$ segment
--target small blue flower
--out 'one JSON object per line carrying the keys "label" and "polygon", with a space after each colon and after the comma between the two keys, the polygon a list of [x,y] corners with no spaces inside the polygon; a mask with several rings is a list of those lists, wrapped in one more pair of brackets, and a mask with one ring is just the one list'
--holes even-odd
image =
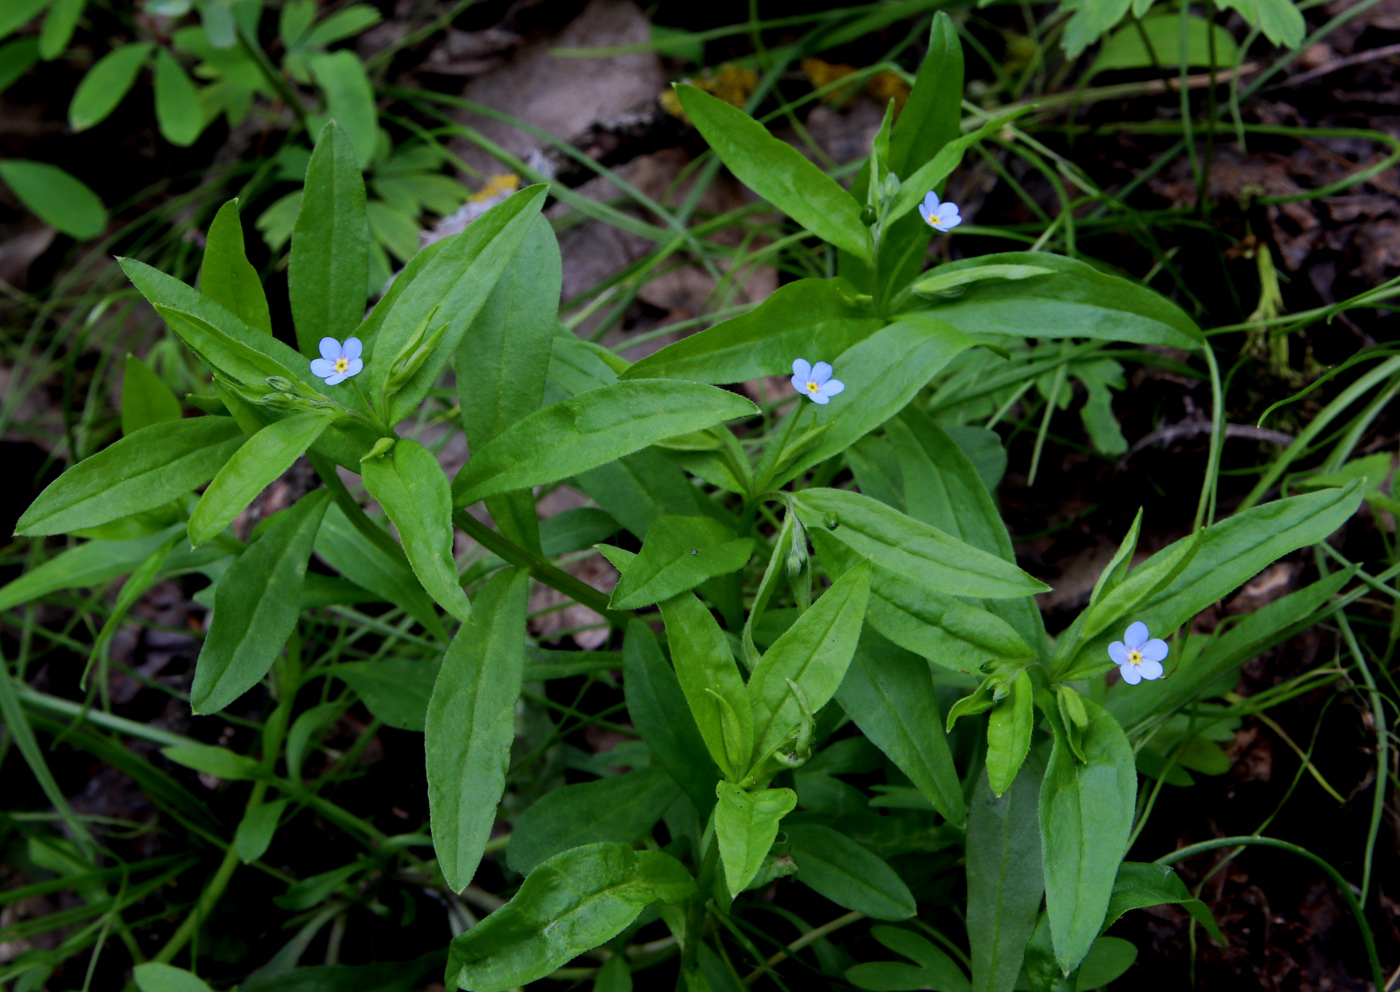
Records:
{"label": "small blue flower", "polygon": [[794,389],[799,393],[805,394],[814,402],[821,405],[826,405],[832,397],[842,392],[845,387],[841,381],[832,379],[832,366],[825,362],[818,362],[815,366],[803,359],[795,359],[792,365],[793,373],[791,381]]}
{"label": "small blue flower", "polygon": [[1168,656],[1169,646],[1163,639],[1149,639],[1149,628],[1143,622],[1135,622],[1126,629],[1123,641],[1114,641],[1107,650],[1113,662],[1119,665],[1122,679],[1130,685],[1137,685],[1143,680],[1155,680],[1161,678],[1165,672],[1161,662]]}
{"label": "small blue flower", "polygon": [[333,337],[323,337],[318,345],[321,357],[310,362],[310,369],[313,374],[324,379],[326,385],[335,385],[350,377],[359,373],[363,367],[361,341],[355,337],[348,338],[343,345]]}
{"label": "small blue flower", "polygon": [[935,192],[930,191],[919,206],[919,213],[926,222],[937,231],[945,233],[962,223],[957,205],[951,202],[941,202]]}

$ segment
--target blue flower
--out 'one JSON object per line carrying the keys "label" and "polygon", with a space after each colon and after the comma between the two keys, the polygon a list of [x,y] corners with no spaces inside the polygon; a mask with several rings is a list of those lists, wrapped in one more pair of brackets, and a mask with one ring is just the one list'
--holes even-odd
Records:
{"label": "blue flower", "polygon": [[962,223],[957,205],[951,202],[941,202],[935,192],[930,191],[919,206],[919,213],[926,222],[937,231],[945,233]]}
{"label": "blue flower", "polygon": [[1143,680],[1157,680],[1165,673],[1161,662],[1168,656],[1169,646],[1163,639],[1149,639],[1149,628],[1143,622],[1135,622],[1126,629],[1123,641],[1114,641],[1107,650],[1113,662],[1119,665],[1122,679],[1130,685],[1137,685]]}
{"label": "blue flower", "polygon": [[355,337],[348,338],[343,345],[333,337],[323,337],[318,345],[321,357],[310,362],[310,369],[313,374],[324,379],[326,385],[335,385],[350,377],[359,373],[363,367],[361,341]]}
{"label": "blue flower", "polygon": [[799,393],[807,395],[812,401],[821,405],[826,405],[832,397],[842,392],[845,387],[841,381],[832,379],[832,366],[825,362],[819,362],[814,366],[803,359],[795,359],[792,365],[793,373],[791,381],[794,389]]}

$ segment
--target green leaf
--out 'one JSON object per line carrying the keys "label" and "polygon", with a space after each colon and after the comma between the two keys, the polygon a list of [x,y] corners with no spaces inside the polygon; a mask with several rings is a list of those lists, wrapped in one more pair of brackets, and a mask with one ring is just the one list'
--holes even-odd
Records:
{"label": "green leaf", "polygon": [[1115,937],[1102,936],[1097,939],[1079,968],[1076,978],[1076,987],[1085,990],[1105,987],[1125,973],[1137,959],[1137,949],[1131,942]]}
{"label": "green leaf", "polygon": [[753,744],[753,723],[745,686],[724,633],[706,607],[692,593],[684,593],[660,604],[677,679],[710,755],[728,777],[737,778],[747,767]]}
{"label": "green leaf", "polygon": [[[1238,11],[1251,26],[1260,29],[1273,44],[1296,50],[1304,38],[1306,25],[1299,9],[1292,0],[1222,0],[1223,6]],[[1217,64],[1226,64],[1223,59]]]}
{"label": "green leaf", "polygon": [[261,858],[269,847],[283,813],[289,801],[285,799],[280,799],[251,808],[245,813],[235,832],[235,848],[242,863],[249,864]]}
{"label": "green leaf", "polygon": [[381,396],[395,359],[436,310],[446,318],[445,328],[432,351],[412,375],[398,388],[388,411],[381,411],[392,425],[412,413],[436,381],[522,243],[542,205],[546,187],[540,184],[517,192],[473,221],[463,233],[441,241],[414,258],[414,262],[429,250],[433,252],[385,313],[378,331],[365,338],[369,395]]}
{"label": "green leaf", "polygon": [[133,970],[133,976],[140,992],[211,992],[208,985],[189,971],[158,962],[148,962],[136,966]]}
{"label": "green leaf", "polygon": [[1053,274],[1018,280],[998,280],[969,283],[955,300],[939,301],[925,313],[972,335],[1006,335],[1014,337],[1077,337],[1162,345],[1193,350],[1204,340],[1197,325],[1186,313],[1158,293],[1129,280],[1104,272],[1080,261],[1043,252],[1007,252],[949,263],[938,268],[938,275],[945,278],[962,271],[989,266],[1028,265],[1055,270]]}
{"label": "green leaf", "polygon": [[962,115],[961,101],[964,88],[964,63],[961,43],[952,19],[940,10],[931,23],[928,51],[920,65],[910,95],[891,131],[889,165],[896,174],[905,175],[931,159],[948,143],[958,136]]}
{"label": "green leaf", "polygon": [[161,134],[170,143],[180,147],[187,147],[193,144],[205,127],[205,112],[195,85],[180,64],[166,48],[162,47],[156,51],[154,78],[156,117]]}
{"label": "green leaf", "polygon": [[610,604],[614,609],[629,610],[656,603],[692,589],[709,579],[742,569],[751,557],[754,543],[752,539],[735,539],[733,531],[718,521],[705,517],[662,516],[657,519],[636,559],[625,570],[611,596]]}
{"label": "green leaf", "polygon": [[1057,733],[1040,794],[1040,831],[1047,909],[1056,960],[1062,971],[1068,972],[1079,964],[1101,930],[1133,821],[1137,781],[1132,747],[1115,719],[1087,697],[1083,702],[1090,719],[1082,731],[1083,763],[1077,762],[1066,741]]}
{"label": "green leaf", "polygon": [[904,882],[884,860],[836,830],[812,823],[793,823],[784,828],[792,847],[791,854],[798,867],[796,878],[822,896],[845,908],[861,912],[875,919],[902,920],[915,916],[916,902]]}
{"label": "green leaf", "polygon": [[1010,682],[1008,696],[996,704],[989,717],[987,763],[988,778],[994,795],[1001,797],[1011,785],[1028,752],[1034,723],[1033,688],[1026,669],[1021,669]]}
{"label": "green leaf", "polygon": [[216,474],[203,494],[190,517],[188,530],[191,546],[197,546],[218,536],[248,505],[254,497],[288,470],[326,428],[332,418],[324,412],[309,412],[294,415],[265,427],[242,445]]}
{"label": "green leaf", "polygon": [[645,742],[654,762],[665,770],[683,790],[704,818],[714,801],[718,770],[706,752],[704,741],[689,709],[677,678],[664,657],[652,631],[641,621],[633,620],[628,623],[624,648],[624,684],[628,714]]}
{"label": "green leaf", "polygon": [[154,47],[149,41],[120,45],[96,62],[80,82],[69,105],[68,116],[70,127],[75,131],[81,131],[96,125],[109,116],[131,88],[138,73]]}
{"label": "green leaf", "polygon": [[739,109],[690,85],[677,85],[675,91],[686,114],[735,176],[802,226],[842,250],[866,260],[870,259],[871,245],[868,232],[861,220],[861,205],[837,183],[793,147],[771,136],[761,124]]}
{"label": "green leaf", "polygon": [[272,334],[270,311],[258,274],[246,257],[239,211],[239,201],[235,198],[225,203],[217,213],[207,233],[205,250],[200,271],[200,291],[251,328]]}
{"label": "green leaf", "polygon": [[813,714],[834,696],[851,662],[860,635],[869,594],[870,566],[862,561],[836,582],[768,649],[755,668],[746,689],[753,715],[754,747],[752,760],[755,771],[761,772],[760,764],[793,735],[803,720],[803,701],[797,697],[789,683],[795,683],[806,697],[806,705]]}
{"label": "green leaf", "polygon": [[379,23],[382,19],[380,12],[368,4],[351,4],[325,17],[312,27],[304,43],[309,47],[318,47],[332,44],[358,34]]}
{"label": "green leaf", "polygon": [[[1177,69],[1183,64],[1180,17],[1174,14],[1148,17],[1123,26],[1104,42],[1084,78],[1086,82],[1096,74],[1109,70],[1152,68],[1156,66]],[[1189,67],[1209,67],[1211,63],[1211,33],[1214,36],[1216,66],[1234,65],[1238,57],[1238,47],[1233,37],[1226,28],[1196,14],[1187,17],[1187,37],[1184,62]]]}
{"label": "green leaf", "polygon": [[488,496],[551,482],[574,475],[632,453],[665,438],[709,427],[726,420],[756,412],[752,402],[735,394],[704,384],[663,380],[635,380],[600,387],[552,405],[519,420],[475,453],[453,482],[454,506],[468,506]]}
{"label": "green leaf", "polygon": [[305,188],[293,235],[288,272],[289,291],[299,350],[306,355],[316,355],[320,339],[328,336],[343,342],[360,323],[364,312],[367,282],[368,250],[364,185],[349,135],[333,120],[321,130],[307,169]]}
{"label": "green leaf", "polygon": [[170,761],[197,771],[231,781],[256,779],[266,777],[266,773],[260,763],[256,760],[223,747],[192,743],[162,748],[162,755]]}
{"label": "green leaf", "polygon": [[[31,37],[24,37],[0,46],[0,92],[4,92],[12,84],[28,72],[39,59],[39,41]],[[5,32],[0,32],[1,38]]]}
{"label": "green leaf", "polygon": [[196,715],[220,711],[263,679],[294,629],[300,613],[299,598],[313,542],[329,497],[329,490],[316,490],[273,517],[269,528],[232,563],[217,586],[212,623],[197,661],[190,702]]}
{"label": "green leaf", "polygon": [[439,663],[390,657],[372,661],[341,663],[330,666],[326,672],[345,681],[354,691],[374,717],[395,728],[419,732],[424,732],[426,716],[434,685],[441,667]]}
{"label": "green leaf", "polygon": [[913,291],[922,295],[933,296],[946,294],[956,298],[964,287],[974,283],[991,280],[1015,281],[1055,273],[1053,269],[1037,265],[997,264],[952,271],[937,269],[911,286]]}
{"label": "green leaf", "polygon": [[373,238],[400,262],[405,262],[416,254],[419,248],[419,238],[420,228],[416,219],[417,213],[408,214],[380,200],[369,200],[366,205],[366,214],[369,231]]}
{"label": "green leaf", "polygon": [[536,867],[509,903],[451,942],[446,977],[447,985],[483,992],[502,992],[541,979],[579,954],[605,943],[626,928],[649,902],[678,903],[694,894],[694,881],[679,861],[659,852],[637,851],[621,843],[599,843],[565,852]]}
{"label": "green leaf", "polygon": [[716,383],[740,382],[772,375],[789,375],[793,359],[801,355],[838,356],[880,328],[884,322],[858,301],[853,286],[841,279],[803,279],[780,287],[757,308],[677,341],[639,360],[619,376],[624,379],[667,378]]}
{"label": "green leaf", "polygon": [[[871,334],[832,361],[836,375],[846,386],[846,390],[816,414],[817,425],[831,425],[812,447],[779,471],[775,485],[796,477],[830,457],[840,453],[898,413],[954,356],[979,343],[941,320],[907,316]],[[794,416],[805,412],[799,407]]]}
{"label": "green leaf", "polygon": [[726,884],[731,897],[744,891],[761,866],[775,839],[781,819],[795,808],[798,797],[793,790],[784,788],[747,791],[729,782],[720,781],[716,786],[717,803],[714,814],[714,828],[724,869]]}
{"label": "green leaf", "polygon": [[577,475],[574,482],[625,528],[643,539],[656,519],[664,515],[692,515],[702,511],[695,488],[680,469],[657,450],[645,449]]}
{"label": "green leaf", "polygon": [[449,886],[458,893],[470,883],[483,855],[504,787],[515,723],[514,712],[523,679],[525,606],[531,579],[524,569],[508,569],[489,579],[477,597],[481,613],[475,624],[463,624],[447,650],[428,708],[425,742],[433,841],[439,865]]}
{"label": "green leaf", "polygon": [[528,808],[516,822],[507,851],[508,864],[512,870],[527,875],[543,862],[563,851],[601,841],[612,841],[633,844],[646,835],[680,794],[680,789],[662,767],[648,767],[632,770],[623,775],[580,784],[566,785],[547,793]]}
{"label": "green leaf", "polygon": [[62,54],[67,48],[71,40],[78,21],[86,4],[86,0],[53,0],[44,21],[39,38],[39,54],[46,61],[50,61]]}
{"label": "green leaf", "polygon": [[[1187,542],[1198,541],[1193,557],[1165,586],[1154,588],[1147,596],[1131,605],[1132,616],[1122,616],[1123,626],[1135,621],[1145,622],[1154,636],[1165,637],[1200,611],[1219,600],[1285,554],[1323,540],[1352,516],[1364,496],[1365,480],[1359,480],[1348,486],[1285,499],[1250,509],[1169,546],[1135,568],[1115,593],[1121,593],[1139,572],[1151,576],[1186,548]],[[1107,671],[1112,664],[1107,655],[1108,643],[1123,636],[1118,624],[1111,624],[1078,647],[1071,659],[1056,670],[1066,672],[1066,679],[1084,677],[1076,672]]]}
{"label": "green leaf", "polygon": [[51,0],[9,0],[0,10],[0,38],[7,36],[36,17],[48,4]]}
{"label": "green leaf", "polygon": [[[990,136],[998,134],[1007,124],[1032,110],[1032,105],[989,121],[977,130],[948,142],[928,161],[906,178],[888,211],[888,223],[903,217],[918,206],[929,192],[941,188],[947,178],[958,166],[969,148]],[[937,274],[915,283],[914,292],[927,293],[939,291],[938,279],[953,279],[947,289],[964,284],[956,276],[944,275],[941,267]],[[1034,266],[995,266],[1002,271],[997,275],[988,275],[984,278],[1017,279],[1040,273],[1029,271]],[[974,281],[984,276],[975,276],[964,281]]]}
{"label": "green leaf", "polygon": [[39,495],[18,521],[16,533],[26,536],[55,534],[94,526],[158,507],[206,483],[244,441],[244,435],[230,418],[208,416],[163,422],[142,428],[68,469]]}
{"label": "green leaf", "polygon": [[1130,910],[1166,904],[1181,905],[1222,946],[1226,946],[1227,941],[1219,929],[1208,907],[1200,900],[1192,896],[1185,884],[1170,866],[1161,864],[1125,862],[1119,866],[1105,918],[1101,930],[1105,930]]}
{"label": "green leaf", "polygon": [[870,498],[842,490],[814,488],[800,491],[791,498],[793,509],[810,532],[822,528],[861,557],[870,559],[876,569],[898,573],[947,594],[994,598],[1028,596],[1049,588],[1002,559],[963,543],[938,530]]}
{"label": "green leaf", "polygon": [[0,588],[0,611],[6,611],[59,590],[99,586],[136,569],[182,525],[173,525],[146,535],[120,540],[94,540],[77,545],[32,568]]}
{"label": "green leaf", "polygon": [[927,939],[909,930],[887,926],[874,926],[870,933],[884,946],[917,962],[917,967],[899,962],[875,962],[856,965],[846,971],[847,980],[870,992],[902,992],[915,990],[934,989],[944,992],[970,992],[970,983],[960,967],[943,951]]}
{"label": "green leaf", "polygon": [[100,199],[90,188],[63,170],[48,164],[18,159],[0,159],[0,177],[20,202],[44,222],[61,233],[83,240],[97,237],[105,230],[108,220],[107,212]]}
{"label": "green leaf", "polygon": [[428,592],[448,613],[465,623],[471,621],[471,606],[461,587],[453,554],[453,535],[450,485],[436,457],[427,449],[413,439],[399,439],[385,453],[368,455],[362,462],[362,477],[368,491],[381,504],[399,532],[407,558],[415,574]]}
{"label": "green leaf", "polygon": [[972,987],[975,992],[1011,992],[1020,969],[1024,950],[1035,928],[1044,886],[1038,822],[1038,800],[1044,768],[1043,751],[1032,751],[1007,793],[994,797],[985,778],[979,776],[969,808],[966,849],[967,922],[972,964]]}
{"label": "green leaf", "polygon": [[182,419],[181,406],[174,394],[165,384],[143,361],[128,353],[125,360],[121,404],[122,429],[123,435],[129,435],[145,427]]}
{"label": "green leaf", "polygon": [[306,65],[317,85],[325,95],[326,118],[341,128],[348,139],[359,168],[366,168],[373,157],[378,139],[378,115],[373,89],[363,63],[353,50],[340,50],[332,53],[313,53],[306,56]]}

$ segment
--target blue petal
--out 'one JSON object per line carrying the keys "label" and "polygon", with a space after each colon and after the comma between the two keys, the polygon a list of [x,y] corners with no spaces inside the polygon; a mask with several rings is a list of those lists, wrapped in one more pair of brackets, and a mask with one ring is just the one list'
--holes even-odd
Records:
{"label": "blue petal", "polygon": [[337,373],[330,376],[325,379],[325,384],[329,386],[338,384],[348,377],[350,373]]}
{"label": "blue petal", "polygon": [[1108,652],[1112,661],[1117,664],[1122,665],[1127,664],[1128,660],[1128,650],[1122,641],[1115,641],[1110,644],[1108,648]]}
{"label": "blue petal", "polygon": [[1145,623],[1138,621],[1130,625],[1127,629],[1124,636],[1124,642],[1130,650],[1140,649],[1148,640],[1150,635],[1149,630]]}
{"label": "blue petal", "polygon": [[350,359],[359,359],[362,353],[362,342],[356,337],[350,337],[345,342],[342,353],[345,358]]}
{"label": "blue petal", "polygon": [[351,376],[356,375],[363,369],[363,359],[355,358],[349,362],[346,375]]}
{"label": "blue petal", "polygon": [[1155,680],[1162,677],[1164,673],[1164,669],[1159,661],[1149,660],[1144,660],[1137,668],[1139,673],[1143,679],[1150,680]]}
{"label": "blue petal", "polygon": [[844,390],[845,386],[842,381],[831,379],[821,385],[819,390],[822,395],[828,397],[834,396],[839,394]]}
{"label": "blue petal", "polygon": [[809,380],[804,376],[794,375],[791,379],[791,383],[795,391],[799,393],[806,393],[806,382]]}
{"label": "blue petal", "polygon": [[1169,653],[1169,646],[1163,639],[1152,639],[1146,643],[1142,649],[1142,654],[1144,659],[1155,662],[1159,662],[1165,659]]}
{"label": "blue petal", "polygon": [[325,377],[335,374],[333,360],[328,360],[324,358],[318,358],[310,361],[310,369],[313,374],[319,377]]}
{"label": "blue petal", "polygon": [[809,394],[812,401],[820,405],[825,405],[829,403],[829,398],[819,391],[820,392]]}
{"label": "blue petal", "polygon": [[1131,685],[1136,685],[1140,683],[1142,679],[1142,675],[1137,666],[1130,664],[1125,664],[1120,667],[1120,673],[1123,681]]}
{"label": "blue petal", "polygon": [[811,364],[803,358],[793,360],[792,369],[794,377],[794,382],[800,378],[805,382],[810,377],[811,371]]}
{"label": "blue petal", "polygon": [[332,337],[323,337],[319,343],[318,349],[322,358],[328,361],[333,362],[342,356],[342,351],[340,342]]}
{"label": "blue petal", "polygon": [[815,382],[820,385],[830,379],[832,372],[832,367],[828,362],[820,361],[813,366],[811,374],[811,381]]}
{"label": "blue petal", "polygon": [[939,209],[940,201],[935,191],[930,190],[926,195],[921,205],[928,213],[934,213]]}

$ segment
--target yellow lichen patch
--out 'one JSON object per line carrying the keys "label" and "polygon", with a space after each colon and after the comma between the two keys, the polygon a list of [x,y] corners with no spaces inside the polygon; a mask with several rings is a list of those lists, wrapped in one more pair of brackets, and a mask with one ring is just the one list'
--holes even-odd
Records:
{"label": "yellow lichen patch", "polygon": [[[828,63],[820,59],[808,57],[802,60],[800,66],[815,89],[821,89],[849,76],[857,71],[854,66]],[[847,104],[857,95],[854,86],[834,88],[820,97],[823,103],[839,107]]]}
{"label": "yellow lichen patch", "polygon": [[[736,107],[743,107],[758,85],[759,77],[754,70],[732,63],[725,63],[712,73],[708,70],[700,77],[681,81],[704,91]],[[659,102],[665,111],[675,117],[686,119],[685,113],[673,89],[668,89],[660,95]]]}
{"label": "yellow lichen patch", "polygon": [[517,191],[519,187],[519,177],[512,173],[493,175],[481,190],[469,197],[470,202],[480,203],[503,198]]}

